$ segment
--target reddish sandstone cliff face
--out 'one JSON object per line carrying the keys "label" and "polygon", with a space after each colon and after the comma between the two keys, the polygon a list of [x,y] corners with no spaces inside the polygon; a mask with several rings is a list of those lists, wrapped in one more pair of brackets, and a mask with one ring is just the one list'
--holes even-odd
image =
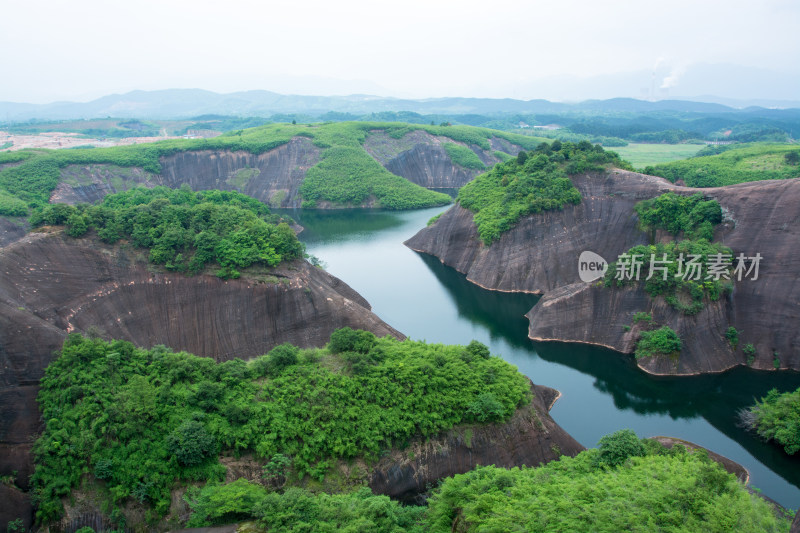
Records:
{"label": "reddish sandstone cliff face", "polygon": [[156,272],[135,249],[102,246],[88,239],[70,239],[58,232],[53,234],[34,233],[0,250],[0,476],[17,471],[16,484],[26,490],[32,469],[30,448],[40,423],[37,403],[38,380],[69,332],[85,332],[95,327],[106,338],[126,339],[143,348],[159,344],[220,360],[255,357],[286,341],[304,347],[323,346],[334,329],[346,326],[368,330],[380,336],[404,337],[371,312],[369,304],[344,282],[303,261],[289,263],[253,278],[224,281],[208,274],[190,277],[175,273]]}
{"label": "reddish sandstone cliff face", "polygon": [[[584,197],[579,205],[524,218],[489,248],[480,242],[470,212],[456,205],[441,216],[435,224],[421,231],[405,243],[413,249],[434,255],[447,264],[466,274],[470,281],[493,290],[544,293],[544,297],[528,314],[531,338],[598,344],[631,354],[638,330],[625,331],[623,326],[632,324],[632,314],[638,311],[651,312],[656,323],[669,325],[680,334],[684,346],[679,358],[648,358],[637,361],[644,370],[660,374],[685,374],[722,371],[747,361],[740,348],[751,342],[757,349],[754,368],[773,369],[774,352],[778,352],[781,368],[800,369],[800,332],[796,327],[800,320],[800,228],[800,180],[763,181],[710,189],[694,189],[677,186],[663,179],[625,171],[615,170],[604,174],[575,176],[571,179]],[[759,253],[763,256],[758,280],[735,281],[733,294],[716,302],[709,302],[701,313],[688,317],[668,306],[662,298],[652,299],[640,288],[608,289],[581,282],[578,276],[578,258],[583,250],[595,251],[610,262],[634,245],[649,243],[649,236],[638,229],[638,219],[632,207],[638,202],[669,191],[684,194],[700,193],[718,200],[726,212],[725,221],[716,229],[715,240],[749,256]],[[730,325],[741,331],[738,350],[732,350],[723,337]]]}

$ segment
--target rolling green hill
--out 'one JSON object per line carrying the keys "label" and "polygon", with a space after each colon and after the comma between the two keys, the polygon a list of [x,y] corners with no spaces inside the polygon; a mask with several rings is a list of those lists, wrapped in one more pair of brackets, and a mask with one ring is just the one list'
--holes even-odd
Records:
{"label": "rolling green hill", "polygon": [[738,146],[733,146],[716,155],[703,156],[646,167],[644,173],[663,177],[673,182],[681,180],[689,187],[714,187],[746,182],[773,179],[784,179],[800,177],[800,146],[791,144],[777,144],[756,143]]}

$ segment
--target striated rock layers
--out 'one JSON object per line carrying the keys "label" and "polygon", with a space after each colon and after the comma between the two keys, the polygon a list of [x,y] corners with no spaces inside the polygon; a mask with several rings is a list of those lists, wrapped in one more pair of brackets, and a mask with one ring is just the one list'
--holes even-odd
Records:
{"label": "striated rock layers", "polygon": [[211,275],[186,276],[179,273],[156,272],[136,249],[103,246],[87,239],[71,239],[58,232],[50,234],[34,233],[0,250],[0,476],[17,472],[15,484],[25,490],[32,470],[30,446],[41,425],[36,400],[39,378],[68,333],[94,331],[107,338],[125,339],[145,348],[159,344],[220,360],[255,357],[286,341],[305,348],[325,344],[333,330],[345,326],[369,330],[379,336],[404,337],[373,314],[367,301],[341,280],[300,260],[245,279],[225,281]]}
{"label": "striated rock layers", "polygon": [[[472,213],[456,205],[432,224],[406,242],[412,249],[434,255],[444,263],[466,274],[469,280],[488,289],[545,294],[528,315],[530,322],[529,336],[535,340],[554,340],[595,344],[632,354],[640,326],[632,323],[633,312],[650,312],[656,324],[671,326],[683,339],[683,348],[678,358],[656,357],[638,359],[639,367],[654,374],[687,374],[722,371],[748,361],[741,347],[752,343],[756,350],[753,368],[773,369],[776,359],[780,368],[800,369],[800,331],[796,326],[800,318],[800,280],[796,274],[800,259],[800,179],[745,183],[722,188],[694,189],[675,185],[663,179],[615,169],[607,173],[575,176],[571,179],[582,195],[582,204],[525,218],[489,247],[482,244],[472,221]],[[611,289],[579,281],[578,259],[582,251],[594,251],[610,262],[632,246],[670,237],[660,233],[649,235],[639,229],[634,207],[637,202],[671,191],[682,194],[702,193],[705,197],[718,199],[726,215],[714,239],[747,256],[762,255],[758,279],[735,280],[733,293],[715,302],[707,302],[700,314],[685,316],[658,298],[649,297],[641,286]],[[732,348],[725,339],[725,332],[731,325],[740,331],[738,348]]]}
{"label": "striated rock layers", "polygon": [[553,421],[548,413],[559,393],[553,389],[531,384],[533,396],[531,404],[519,409],[507,422],[500,424],[478,424],[467,426],[459,426],[425,441],[413,441],[406,450],[394,450],[373,467],[369,485],[374,492],[411,502],[418,495],[425,492],[440,479],[473,470],[477,466],[495,465],[499,467],[536,466],[557,459],[562,455],[575,456],[585,448]]}
{"label": "striated rock layers", "polygon": [[[137,168],[129,168],[103,164],[73,165],[62,170],[62,181],[50,197],[52,202],[81,203],[94,203],[106,195],[128,189],[137,185],[151,186],[160,185],[176,188],[186,183],[195,190],[216,189],[240,191],[275,207],[293,208],[301,206],[299,189],[308,169],[319,163],[321,151],[309,138],[299,136],[274,149],[258,155],[243,151],[205,150],[179,152],[161,158],[162,173],[158,174],[149,173]],[[435,136],[422,131],[413,131],[398,139],[392,138],[380,129],[368,134],[363,148],[389,171],[424,187],[433,188],[461,187],[483,170],[463,168],[451,160],[442,144],[457,142],[448,138]],[[490,142],[491,150],[485,150],[475,145],[469,146],[488,167],[499,161],[493,150],[499,150],[514,155],[522,148],[501,138],[491,138]],[[4,228],[0,228],[0,245],[2,241]]]}
{"label": "striated rock layers", "polygon": [[489,139],[491,150],[485,150],[474,144],[457,143],[448,137],[436,136],[421,130],[410,132],[398,140],[381,130],[371,131],[364,144],[364,148],[389,171],[425,188],[459,188],[486,170],[465,168],[452,162],[443,145],[447,143],[461,144],[471,149],[488,168],[500,161],[492,151],[502,151],[511,155],[517,155],[522,148],[502,138],[493,137]]}
{"label": "striated rock layers", "polygon": [[240,191],[275,207],[299,207],[298,191],[307,170],[318,162],[321,150],[312,144],[309,138],[297,137],[274,149],[258,155],[243,151],[217,151],[207,150],[179,152],[161,159],[162,171],[160,175],[148,173],[139,169],[97,164],[85,166],[71,166],[62,171],[63,179],[51,197],[52,202],[78,203],[83,202],[93,203],[107,195],[138,185],[150,186],[161,185],[174,188],[187,184],[195,190],[216,189]]}

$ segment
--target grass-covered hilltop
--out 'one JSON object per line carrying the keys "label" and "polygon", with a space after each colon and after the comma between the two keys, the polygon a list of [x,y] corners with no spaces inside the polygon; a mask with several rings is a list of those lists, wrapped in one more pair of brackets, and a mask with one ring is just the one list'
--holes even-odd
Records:
{"label": "grass-covered hilltop", "polygon": [[542,142],[529,152],[520,152],[517,157],[495,166],[488,172],[477,177],[459,191],[457,201],[461,206],[474,212],[474,221],[483,242],[488,245],[499,238],[502,233],[512,228],[521,217],[549,210],[562,209],[564,205],[581,203],[581,195],[568,176],[575,174],[603,170],[609,166],[631,168],[616,153],[603,150],[601,146],[584,141],[577,143],[555,141],[550,144]]}
{"label": "grass-covered hilltop", "polygon": [[[446,164],[448,172],[459,174],[459,181],[425,186],[458,186],[488,166],[538,144],[539,139],[511,133],[467,126],[434,126],[369,122],[343,122],[315,124],[272,124],[249,129],[231,131],[214,138],[168,140],[145,144],[102,148],[55,150],[28,150],[0,153],[0,216],[26,216],[30,208],[46,204],[65,187],[70,194],[93,195],[91,201],[108,192],[120,192],[138,184],[177,187],[187,182],[195,189],[219,188],[246,193],[272,205],[310,208],[371,206],[393,209],[405,209],[447,204],[451,201],[447,195],[426,189],[408,181],[433,172],[434,165]],[[403,154],[412,154],[411,161],[403,161]]]}

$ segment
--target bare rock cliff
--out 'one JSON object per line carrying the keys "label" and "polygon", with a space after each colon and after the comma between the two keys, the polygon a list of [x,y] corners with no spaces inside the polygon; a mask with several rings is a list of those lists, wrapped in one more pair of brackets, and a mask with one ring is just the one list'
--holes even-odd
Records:
{"label": "bare rock cliff", "polygon": [[51,197],[52,202],[78,203],[83,202],[93,203],[107,195],[138,185],[150,186],[161,185],[174,188],[187,184],[195,190],[215,189],[233,190],[247,194],[275,207],[299,207],[298,190],[308,169],[319,161],[320,149],[314,146],[308,138],[298,137],[285,144],[262,154],[257,155],[242,151],[217,151],[205,150],[180,152],[161,159],[162,171],[160,175],[151,174],[135,168],[125,168],[106,165],[72,166],[63,171],[64,178]]}
{"label": "bare rock cliff", "polygon": [[[709,189],[694,189],[677,186],[663,179],[615,169],[607,173],[572,177],[583,198],[581,204],[525,218],[489,247],[482,244],[472,221],[472,213],[456,205],[406,243],[412,249],[430,254],[467,275],[468,280],[489,289],[538,293],[545,295],[529,313],[531,339],[593,343],[631,354],[638,331],[631,318],[635,311],[651,312],[656,323],[669,325],[682,336],[684,348],[678,358],[648,358],[637,361],[642,368],[656,374],[687,374],[722,371],[747,361],[741,349],[745,344],[753,344],[757,350],[753,367],[771,370],[777,352],[780,368],[800,369],[800,333],[795,326],[800,320],[800,280],[796,274],[800,258],[800,180],[763,181]],[[681,194],[701,193],[719,201],[726,213],[724,222],[717,229],[714,239],[747,256],[762,255],[758,280],[735,281],[732,296],[708,303],[696,316],[685,316],[667,305],[661,298],[652,299],[640,288],[608,289],[581,282],[578,276],[578,256],[587,250],[598,253],[609,262],[634,245],[648,243],[651,237],[666,238],[661,234],[650,236],[640,230],[633,206],[639,201],[671,191]],[[740,330],[739,349],[731,349],[723,335],[730,325]],[[624,326],[635,326],[626,332]]]}
{"label": "bare rock cliff", "polygon": [[435,136],[424,131],[418,130],[409,133],[398,140],[381,131],[373,131],[367,138],[364,145],[365,149],[389,171],[425,188],[457,188],[463,186],[485,170],[465,168],[453,163],[443,146],[446,143],[454,143],[466,146],[472,150],[488,168],[500,161],[492,151],[499,150],[515,156],[522,148],[506,140],[495,137],[490,138],[491,150],[485,150],[479,146],[459,143],[447,137]]}

